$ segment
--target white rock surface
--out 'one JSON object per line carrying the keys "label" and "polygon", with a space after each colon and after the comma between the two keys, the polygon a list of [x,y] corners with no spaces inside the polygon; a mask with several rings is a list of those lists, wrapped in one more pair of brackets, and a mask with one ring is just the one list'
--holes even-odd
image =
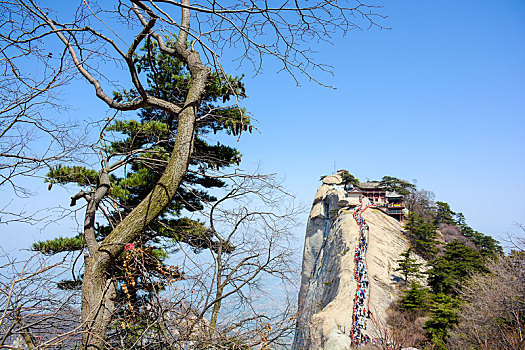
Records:
{"label": "white rock surface", "polygon": [[[345,192],[332,189],[325,183],[317,190],[306,231],[302,271],[302,278],[298,301],[297,325],[293,349],[328,350],[351,349],[350,333],[352,322],[353,302],[356,290],[356,281],[353,274],[354,266],[354,253],[359,235],[359,229],[352,215],[354,209],[341,208],[339,204],[346,204],[349,198],[345,198]],[[402,224],[379,210],[369,208],[361,215],[370,227],[368,251],[366,255],[370,285],[370,308],[377,320],[385,320],[387,308],[395,296],[395,284],[401,280],[401,275],[393,270],[398,266],[395,261],[400,259],[400,254],[408,248],[408,242],[402,234]],[[374,322],[368,321],[367,334],[372,338],[378,334]]]}
{"label": "white rock surface", "polygon": [[342,184],[342,179],[339,175],[335,174],[336,175],[331,175],[327,176],[322,180],[323,182],[323,184],[330,185],[337,185]]}
{"label": "white rock surface", "polygon": [[338,203],[339,207],[352,207],[352,208],[360,205],[358,197],[347,197],[340,199]]}

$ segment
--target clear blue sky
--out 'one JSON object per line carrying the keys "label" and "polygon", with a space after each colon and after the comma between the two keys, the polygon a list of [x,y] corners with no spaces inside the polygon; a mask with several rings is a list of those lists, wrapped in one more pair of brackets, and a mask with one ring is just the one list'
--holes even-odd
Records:
{"label": "clear blue sky", "polygon": [[348,169],[362,180],[379,179],[385,174],[409,180],[416,179],[418,187],[434,191],[438,200],[448,202],[453,209],[464,213],[470,225],[483,232],[499,237],[506,232],[517,232],[513,222],[525,222],[525,1],[471,1],[387,1],[382,12],[389,16],[383,23],[392,30],[355,31],[330,46],[319,48],[321,58],[334,66],[335,78],[326,80],[337,87],[335,91],[308,84],[298,88],[284,75],[275,76],[267,69],[263,75],[248,81],[248,92],[251,98],[245,103],[260,121],[261,136],[243,138],[240,146],[248,162],[261,161],[266,171],[275,171],[287,178],[288,187],[310,206],[321,175],[331,172],[335,160],[337,168]]}
{"label": "clear blue sky", "polygon": [[[514,222],[525,223],[525,7],[525,1],[387,1],[381,12],[389,17],[381,22],[392,30],[354,31],[330,45],[312,45],[319,53],[318,61],[333,65],[335,75],[321,77],[325,83],[336,86],[337,91],[306,82],[299,88],[285,73],[276,75],[273,63],[267,60],[263,73],[252,78],[249,71],[229,71],[233,74],[245,73],[248,98],[244,104],[257,120],[261,134],[244,135],[237,145],[244,156],[244,166],[250,169],[261,164],[264,171],[277,173],[284,178],[288,189],[309,207],[319,183],[319,177],[332,171],[334,167],[347,169],[362,180],[375,179],[388,175],[410,180],[416,179],[418,187],[434,191],[438,200],[448,202],[454,210],[463,212],[472,228],[499,238],[506,232],[517,232]],[[106,110],[102,103],[93,99],[91,87],[79,83],[77,88],[69,91],[68,101],[75,115],[93,119]],[[19,226],[0,225],[0,245],[14,247],[58,233],[67,234],[67,228],[41,232]],[[19,205],[28,207],[68,204],[67,194],[53,188],[53,196],[34,197],[31,202]],[[35,192],[46,195],[46,185],[34,180]],[[295,234],[302,243],[307,214]]]}

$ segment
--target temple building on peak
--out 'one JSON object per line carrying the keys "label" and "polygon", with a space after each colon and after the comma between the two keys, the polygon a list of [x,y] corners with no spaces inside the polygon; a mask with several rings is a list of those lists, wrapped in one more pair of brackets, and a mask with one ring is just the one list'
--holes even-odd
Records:
{"label": "temple building on peak", "polygon": [[403,196],[394,191],[394,192],[389,191],[377,181],[370,182],[361,182],[356,186],[349,184],[345,185],[345,189],[348,197],[355,197],[363,195],[369,199],[371,207],[377,208],[400,221],[402,220],[406,212],[406,207],[403,198]]}

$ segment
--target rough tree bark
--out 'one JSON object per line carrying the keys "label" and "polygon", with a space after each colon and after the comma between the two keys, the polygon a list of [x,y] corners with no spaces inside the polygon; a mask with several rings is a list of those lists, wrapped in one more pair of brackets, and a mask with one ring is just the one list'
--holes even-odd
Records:
{"label": "rough tree bark", "polygon": [[[193,145],[197,109],[204,92],[205,84],[210,73],[210,69],[203,66],[198,53],[185,48],[185,35],[180,35],[177,44],[177,51],[187,64],[192,78],[185,104],[179,115],[179,123],[175,145],[169,162],[163,174],[153,190],[106,238],[99,246],[94,240],[94,232],[86,231],[86,242],[89,234],[93,243],[90,255],[85,261],[86,266],[82,289],[82,319],[85,324],[83,336],[83,348],[94,348],[99,349],[103,347],[104,338],[114,307],[113,297],[115,289],[109,273],[112,263],[121,255],[125,242],[133,242],[153,221],[173,198],[188,167]],[[183,9],[188,14],[184,17],[185,25],[189,27],[189,10]],[[177,114],[177,109],[171,109],[170,113]]]}
{"label": "rough tree bark", "polygon": [[[119,224],[115,228],[100,245],[94,241],[94,214],[89,227],[85,227],[86,242],[91,241],[90,256],[85,259],[86,266],[82,289],[82,320],[86,323],[83,344],[83,348],[102,348],[103,340],[114,307],[111,299],[114,295],[114,287],[111,282],[109,271],[111,265],[122,252],[125,243],[134,241],[152,222],[173,198],[187,169],[192,149],[196,115],[196,109],[204,91],[204,86],[210,71],[201,66],[193,77],[190,90],[185,106],[179,116],[179,123],[175,147],[164,173],[150,194]],[[99,189],[107,186],[101,182]],[[91,215],[87,211],[86,216]]]}

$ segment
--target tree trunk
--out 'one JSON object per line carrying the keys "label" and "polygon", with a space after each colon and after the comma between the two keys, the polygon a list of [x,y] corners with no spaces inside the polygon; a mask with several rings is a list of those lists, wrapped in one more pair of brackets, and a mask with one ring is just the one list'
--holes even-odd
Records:
{"label": "tree trunk", "polygon": [[115,307],[114,302],[115,287],[111,280],[110,269],[123,251],[124,244],[133,242],[158,216],[173,199],[187,170],[193,146],[195,123],[198,107],[205,90],[205,85],[210,73],[210,69],[201,65],[199,55],[192,51],[189,65],[192,76],[189,90],[184,107],[179,114],[179,122],[175,144],[167,166],[163,174],[154,188],[112,231],[98,246],[96,250],[89,249],[90,256],[85,259],[86,268],[83,280],[82,293],[82,316],[83,326],[82,349],[103,349],[104,340],[111,317]]}
{"label": "tree trunk", "polygon": [[[111,277],[111,268],[123,251],[125,243],[132,243],[158,216],[173,199],[187,170],[192,152],[197,114],[200,103],[205,92],[206,83],[211,72],[210,68],[203,66],[199,53],[188,47],[187,42],[191,18],[189,8],[183,6],[180,30],[174,49],[164,44],[161,34],[150,32],[159,44],[161,51],[179,57],[189,70],[191,77],[189,88],[183,108],[146,94],[141,94],[145,106],[157,108],[178,116],[178,126],[174,147],[165,170],[154,188],[112,231],[99,245],[94,239],[94,233],[85,234],[90,256],[84,260],[86,267],[82,289],[82,314],[83,326],[82,349],[103,349],[104,339],[115,308],[114,296],[117,291]],[[144,27],[144,32],[149,31],[154,23],[154,15],[151,10],[140,1],[133,1],[135,8],[139,7],[153,16],[149,22],[138,15]],[[84,227],[92,231],[94,227],[94,214],[90,223]],[[189,6],[189,0],[181,0],[184,5]],[[94,242],[90,246],[89,237]],[[93,206],[98,207],[97,203],[93,201]],[[99,200],[95,195],[94,201]]]}
{"label": "tree trunk", "polygon": [[85,272],[82,287],[82,300],[81,317],[83,322],[82,345],[82,349],[104,349],[104,338],[112,315],[115,309],[115,301],[116,291],[115,284],[108,275],[103,266],[98,263],[97,255],[85,258]]}
{"label": "tree trunk", "polygon": [[223,292],[223,288],[222,286],[218,286],[215,297],[217,301],[216,301],[213,307],[211,316],[210,321],[210,333],[213,334],[217,324],[218,316],[221,306]]}

